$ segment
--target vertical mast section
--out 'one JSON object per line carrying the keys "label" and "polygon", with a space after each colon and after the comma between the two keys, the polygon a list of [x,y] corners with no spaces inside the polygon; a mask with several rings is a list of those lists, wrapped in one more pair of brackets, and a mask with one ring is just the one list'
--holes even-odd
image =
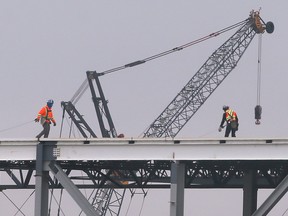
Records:
{"label": "vertical mast section", "polygon": [[[116,138],[117,136],[116,130],[108,107],[108,102],[105,97],[99,79],[100,74],[95,71],[86,71],[89,86],[91,91],[92,97],[92,101],[93,101],[97,116],[99,125],[101,131],[102,137],[107,137]],[[126,190],[124,189],[118,192],[112,188],[106,188],[102,189],[100,188],[96,191],[95,198],[99,200],[96,202],[95,207],[100,215],[104,216],[108,214],[118,216],[120,213],[121,208],[124,196]],[[93,80],[94,80],[98,91],[97,95],[93,84]],[[105,123],[108,124],[109,129],[106,129]],[[107,122],[104,122],[103,117],[104,116]],[[107,172],[111,172],[111,170],[107,170]]]}
{"label": "vertical mast section", "polygon": [[[101,131],[102,137],[113,138],[117,137],[117,135],[115,127],[108,107],[108,102],[105,97],[99,79],[99,74],[95,71],[86,71],[87,81],[82,84],[81,88],[74,97],[73,101],[76,100],[77,102],[89,85],[91,91],[92,99],[98,120],[99,126]],[[112,215],[119,216],[123,199],[126,190],[124,188],[118,192],[112,188],[98,188],[93,201],[93,205],[99,215],[104,216],[108,212]],[[71,101],[67,102],[62,102],[63,112],[67,112],[74,123],[77,127],[81,133],[83,137],[87,138],[88,137],[83,129],[84,128],[89,132],[92,137],[96,138],[96,135],[86,122],[80,113],[76,109],[72,102]],[[94,88],[94,80],[96,86]],[[107,170],[108,173],[112,171]]]}
{"label": "vertical mast section", "polygon": [[[100,128],[102,135],[102,137],[117,137],[116,129],[115,129],[110,112],[108,108],[108,102],[105,98],[99,79],[99,74],[95,71],[88,71],[86,72],[88,81],[92,96],[92,101],[93,101],[97,116]],[[98,90],[99,96],[97,97],[93,83],[94,79]],[[108,124],[109,130],[106,127],[103,118],[103,114],[106,119]]]}
{"label": "vertical mast section", "polygon": [[238,62],[255,36],[257,27],[255,23],[254,12],[252,11],[246,23],[221,46],[213,53],[198,71],[165,109],[150,126],[144,133],[144,137],[175,137],[178,133],[204,103],[208,98],[227,76],[236,66]]}
{"label": "vertical mast section", "polygon": [[94,132],[84,119],[82,115],[80,114],[71,101],[66,102],[62,101],[61,104],[61,105],[63,109],[63,118],[64,116],[65,111],[66,111],[71,119],[78,129],[83,137],[85,138],[89,138],[85,131],[88,131],[91,137],[96,138],[97,138],[96,134]]}
{"label": "vertical mast section", "polygon": [[[87,81],[82,84],[84,86],[82,91],[79,91],[79,94],[76,95],[75,98],[80,94],[81,96],[88,87],[89,86],[91,91],[92,99],[98,120],[99,125],[102,137],[113,138],[117,137],[117,135],[115,127],[108,107],[108,102],[105,97],[99,79],[99,74],[95,71],[87,71]],[[81,133],[83,137],[88,138],[88,136],[83,129],[85,129],[89,132],[91,136],[95,138],[97,137],[91,128],[84,119],[82,115],[80,114],[71,101],[67,102],[61,102],[63,109],[63,117],[65,111],[67,112],[73,122],[77,127]],[[95,89],[93,79],[95,82],[96,87]],[[108,129],[107,130],[106,125],[108,125]],[[80,96],[76,99],[78,100]],[[88,81],[88,85],[86,85],[87,83]],[[103,120],[106,119],[106,121]],[[97,88],[97,93],[96,91]]]}

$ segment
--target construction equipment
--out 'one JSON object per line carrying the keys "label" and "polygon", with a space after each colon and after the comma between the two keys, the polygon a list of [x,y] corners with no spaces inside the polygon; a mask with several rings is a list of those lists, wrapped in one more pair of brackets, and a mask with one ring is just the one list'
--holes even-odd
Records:
{"label": "construction equipment", "polygon": [[144,137],[175,137],[184,126],[204,103],[208,98],[236,66],[239,61],[251,42],[255,35],[264,33],[265,29],[269,33],[274,32],[274,26],[272,22],[265,24],[259,15],[259,12],[252,11],[248,19],[244,21],[244,24],[222,45],[215,51],[176,96],[172,101],[156,119],[144,133]]}
{"label": "construction equipment", "polygon": [[[260,104],[260,100],[261,84],[261,67],[262,59],[261,61],[262,39],[262,34],[259,34],[258,49],[258,60],[257,79],[257,104],[255,108],[255,120],[256,118],[255,124],[259,126],[260,122],[262,112],[262,108]],[[254,14],[255,20],[256,32],[258,28],[259,29],[261,30],[256,33],[261,33],[261,31],[264,31],[262,26],[261,19],[261,18],[258,12],[255,12]],[[265,28],[268,33],[272,33],[274,30],[274,24],[271,22],[267,22]]]}
{"label": "construction equipment", "polygon": [[[206,37],[173,49],[148,58],[130,63],[123,66],[100,73],[92,72],[87,72],[87,76],[92,94],[92,98],[96,111],[101,131],[103,137],[118,137],[114,127],[98,77],[102,75],[138,65],[188,47],[197,43],[216,36],[226,31],[239,27],[239,28],[228,40],[215,51],[176,96],[172,101],[154,121],[144,133],[143,137],[175,137],[179,132],[215,90],[224,80],[236,66],[256,34],[261,34],[265,32],[270,33],[274,32],[274,26],[272,22],[265,23],[261,18],[258,11],[251,11],[248,19],[217,32],[213,33]],[[88,128],[92,137],[97,137],[90,130],[85,123],[84,119],[77,115],[79,120],[71,116],[78,113],[72,107],[70,112],[67,108],[72,104],[63,102],[63,108],[67,111],[71,118],[78,128]],[[101,201],[96,208],[101,210],[101,215],[105,215],[109,206],[108,202],[113,194],[106,191],[109,189],[104,189],[105,191],[99,192]],[[100,95],[100,99],[94,94],[95,90],[92,85],[92,79],[95,79]],[[103,109],[108,120],[109,130],[106,129],[102,117]],[[257,117],[255,107],[255,118],[261,119],[261,112],[259,116],[259,108],[257,108]],[[120,211],[122,200],[119,206],[119,208],[114,215],[118,215]],[[100,110],[99,105],[101,101],[105,108]],[[87,89],[87,85],[83,85],[83,89]],[[84,91],[79,91],[80,96]]]}
{"label": "construction equipment", "polygon": [[[72,102],[77,102],[87,88],[87,83],[90,88],[93,102],[97,117],[102,137],[109,138],[113,138],[118,137],[111,115],[108,107],[108,103],[104,95],[99,79],[99,74],[95,71],[86,71],[87,78],[73,97],[70,101],[66,102],[61,102],[63,110],[63,118],[65,112],[67,112],[72,121],[80,131],[82,136],[86,138],[89,137],[86,132],[90,133],[90,137],[96,138],[97,138],[96,134],[84,119],[82,115],[78,111]],[[92,199],[92,204],[95,208],[97,212],[101,216],[103,216],[109,213],[109,215],[118,215],[120,211],[126,189],[124,189],[120,192],[119,192],[111,187],[109,188],[98,188],[95,193],[95,195]],[[112,176],[118,174],[114,171],[107,170],[107,173]],[[94,82],[95,80],[96,87],[94,87]],[[121,133],[119,137],[123,136]],[[121,185],[123,182],[120,182]]]}
{"label": "construction equipment", "polygon": [[[99,79],[99,74],[95,71],[86,71],[87,79],[77,92],[73,97],[73,101],[77,99],[82,96],[84,92],[87,88],[86,83],[88,83],[91,91],[92,99],[97,116],[98,121],[100,130],[103,137],[109,138],[117,137],[117,133],[114,124],[108,107],[108,103],[104,95]],[[78,112],[71,99],[70,101],[66,102],[61,102],[63,109],[63,116],[66,111],[73,122],[77,127],[83,136],[83,137],[87,138],[88,136],[83,129],[83,128],[90,133],[90,136],[96,138],[97,136],[88,124],[84,119],[82,115]],[[95,81],[96,87],[94,87],[93,80]],[[96,89],[98,91],[96,94]]]}

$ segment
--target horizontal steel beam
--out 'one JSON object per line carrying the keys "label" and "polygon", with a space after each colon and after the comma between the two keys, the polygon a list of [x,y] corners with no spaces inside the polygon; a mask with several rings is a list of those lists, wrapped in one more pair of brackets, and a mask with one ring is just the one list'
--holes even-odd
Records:
{"label": "horizontal steel beam", "polygon": [[[197,161],[206,160],[288,160],[288,139],[241,139],[237,138],[215,139],[185,139],[143,138],[139,139],[113,138],[96,138],[92,139],[43,139],[39,141],[47,147],[51,144],[53,151],[53,155],[56,160],[147,160],[199,160]],[[36,139],[18,140],[14,139],[12,140],[0,140],[0,161],[13,160],[36,160],[36,147],[40,142]]]}

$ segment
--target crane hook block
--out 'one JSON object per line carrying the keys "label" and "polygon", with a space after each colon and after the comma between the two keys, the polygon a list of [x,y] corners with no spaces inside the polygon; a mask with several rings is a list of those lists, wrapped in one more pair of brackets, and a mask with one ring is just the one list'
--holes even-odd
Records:
{"label": "crane hook block", "polygon": [[262,107],[260,105],[256,105],[255,110],[255,120],[256,118],[255,124],[258,125],[260,124],[261,115],[262,113]]}
{"label": "crane hook block", "polygon": [[270,34],[274,32],[274,26],[273,22],[270,21],[266,23],[266,32]]}

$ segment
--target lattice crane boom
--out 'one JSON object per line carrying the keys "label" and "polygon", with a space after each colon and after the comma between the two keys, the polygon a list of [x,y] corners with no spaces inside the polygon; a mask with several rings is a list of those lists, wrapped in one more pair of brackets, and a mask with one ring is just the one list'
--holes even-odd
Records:
{"label": "lattice crane boom", "polygon": [[[222,45],[216,50],[176,96],[173,100],[144,133],[144,137],[175,137],[184,126],[204,103],[215,90],[235,67],[246,50],[257,32],[261,34],[266,30],[268,33],[272,33],[274,29],[273,23],[269,22],[266,25],[259,15],[259,12],[252,11],[249,17],[237,31]],[[92,94],[92,98],[96,111],[101,132],[103,137],[117,137],[117,135],[99,80],[99,76],[112,72],[137,65],[145,62],[165,55],[175,51],[173,50],[159,54],[141,61],[137,61],[118,68],[113,69],[103,73],[96,73],[96,71],[87,71],[87,77],[88,83]],[[116,195],[117,199],[117,204],[115,207],[115,201],[110,200],[117,191],[112,188],[99,188],[94,198],[93,204],[101,216],[108,214],[118,216],[122,205],[125,189],[120,193]],[[82,128],[89,129],[90,127],[80,115],[76,109],[66,108],[66,110],[75,124],[78,124],[78,128]],[[81,91],[73,98],[78,99],[78,94],[81,95],[89,87],[85,81],[82,85]],[[96,94],[92,80],[95,80],[97,86],[98,94]],[[107,130],[102,117],[107,120],[108,128]],[[93,137],[97,137],[91,129],[92,133],[88,130]],[[186,45],[177,50],[177,51],[187,47]],[[64,111],[67,104],[63,103]],[[209,38],[216,35],[213,34],[208,37]],[[189,46],[195,43],[193,41]],[[114,210],[112,208],[114,202]],[[111,172],[111,170],[106,171]]]}
{"label": "lattice crane boom", "polygon": [[[235,67],[250,44],[256,33],[264,33],[266,26],[260,17],[258,12],[252,11],[246,22],[222,45],[214,52],[196,73],[182,89],[172,101],[156,119],[144,133],[144,137],[175,137],[184,126],[204,103],[215,90]],[[274,29],[273,23],[269,22],[267,32],[272,33]]]}

